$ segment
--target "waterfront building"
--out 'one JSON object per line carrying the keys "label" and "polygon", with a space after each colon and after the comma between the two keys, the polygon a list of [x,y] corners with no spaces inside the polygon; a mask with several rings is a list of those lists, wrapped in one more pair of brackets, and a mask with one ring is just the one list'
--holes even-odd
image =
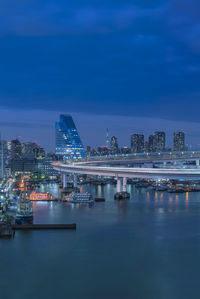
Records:
{"label": "waterfront building", "polygon": [[165,132],[154,132],[153,139],[153,151],[156,152],[160,152],[165,151]]}
{"label": "waterfront building", "polygon": [[118,154],[119,152],[118,140],[117,137],[113,136],[114,137],[111,137],[110,147],[110,151],[112,155],[114,154]]}
{"label": "waterfront building", "polygon": [[75,125],[71,115],[60,115],[60,121],[55,123],[56,137],[56,147],[55,149],[56,155],[65,160],[72,159],[79,159],[84,158],[86,157],[86,153],[82,142],[77,129]]}
{"label": "waterfront building", "polygon": [[8,168],[10,168],[10,172],[13,176],[14,175],[17,173],[25,173],[29,172],[30,173],[37,172],[38,170],[37,160],[33,157],[20,157],[16,158],[11,158],[9,161]]}
{"label": "waterfront building", "polygon": [[45,157],[37,159],[37,163],[38,173],[44,176],[54,177],[58,175],[58,172],[53,168],[52,163],[58,160],[58,157],[53,153],[48,153]]}
{"label": "waterfront building", "polygon": [[134,153],[143,153],[144,151],[144,135],[142,134],[132,134],[131,137],[131,152]]}
{"label": "waterfront building", "polygon": [[184,151],[185,149],[185,133],[183,132],[174,132],[174,134],[173,147],[174,151]]}

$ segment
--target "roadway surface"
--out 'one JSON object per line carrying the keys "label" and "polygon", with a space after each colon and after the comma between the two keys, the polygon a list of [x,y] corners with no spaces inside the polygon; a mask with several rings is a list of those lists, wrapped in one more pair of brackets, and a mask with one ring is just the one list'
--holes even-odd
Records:
{"label": "roadway surface", "polygon": [[[165,168],[154,168],[122,167],[107,166],[95,165],[90,165],[91,161],[87,161],[83,162],[72,162],[66,164],[62,162],[53,162],[54,169],[62,173],[66,174],[68,173],[83,174],[114,177],[125,178],[134,178],[155,179],[175,179],[196,180],[200,180],[200,168],[196,167],[191,169]],[[106,161],[103,162],[106,163]]]}

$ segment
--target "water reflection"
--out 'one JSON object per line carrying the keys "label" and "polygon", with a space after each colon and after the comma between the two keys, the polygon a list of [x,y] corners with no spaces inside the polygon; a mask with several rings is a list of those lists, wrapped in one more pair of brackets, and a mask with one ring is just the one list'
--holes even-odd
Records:
{"label": "water reflection", "polygon": [[185,208],[187,212],[189,209],[189,192],[186,192],[185,199]]}
{"label": "water reflection", "polygon": [[121,213],[125,214],[127,210],[127,201],[125,200],[119,200],[118,203],[118,211]]}
{"label": "water reflection", "polygon": [[155,192],[155,202],[159,201],[158,200],[158,192]]}
{"label": "water reflection", "polygon": [[[188,191],[184,194],[177,194],[172,195],[166,192],[159,192],[151,190],[144,188],[138,189],[132,185],[128,185],[127,188],[128,192],[132,195],[129,201],[134,201],[139,203],[146,202],[147,205],[154,203],[159,206],[164,204],[169,213],[176,212],[178,211],[180,206],[183,208],[183,201],[184,203],[184,207],[187,212],[189,209],[189,198],[191,195]],[[106,201],[116,205],[116,201],[114,201],[114,195],[116,191],[116,186],[111,184],[105,185],[99,185],[95,186],[91,185],[80,185],[80,192],[91,192],[94,197],[105,197]],[[48,192],[55,196],[55,197],[59,197],[60,191],[58,184],[41,184],[39,191],[42,192]],[[125,213],[128,209],[126,200],[117,202],[117,207],[120,213]],[[81,206],[77,205],[73,206],[70,204],[71,209],[83,209],[82,203]],[[40,207],[45,206],[45,203],[42,203]],[[98,205],[95,202],[94,205]],[[91,208],[88,204],[87,206]],[[34,205],[35,208],[35,202]]]}
{"label": "water reflection", "polygon": [[148,190],[147,195],[147,200],[149,203],[150,199],[150,194]]}
{"label": "water reflection", "polygon": [[160,201],[163,202],[164,196],[163,191],[160,195]]}

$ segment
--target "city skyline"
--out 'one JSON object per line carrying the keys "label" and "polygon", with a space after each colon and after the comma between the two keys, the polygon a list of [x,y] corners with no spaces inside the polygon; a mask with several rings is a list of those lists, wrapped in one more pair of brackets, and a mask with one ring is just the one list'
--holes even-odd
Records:
{"label": "city skyline", "polygon": [[[62,159],[81,158],[85,158],[85,150],[90,156],[94,149],[98,151],[103,153],[106,148],[108,149],[110,154],[127,153],[161,152],[168,151],[179,151],[192,150],[186,143],[186,137],[185,132],[181,131],[174,131],[173,134],[172,146],[170,148],[169,144],[166,144],[166,132],[162,131],[153,131],[148,137],[143,133],[131,133],[130,138],[130,145],[122,144],[120,145],[118,141],[118,137],[110,135],[108,127],[106,130],[106,144],[102,146],[99,144],[94,147],[90,145],[84,146],[80,136],[73,119],[72,115],[66,114],[60,114],[59,118],[59,122],[55,121],[55,147],[53,152]],[[19,143],[21,149],[22,145],[28,149],[24,152],[30,151],[34,148],[38,148],[38,146],[43,150],[40,145],[36,142],[30,141],[22,141],[22,143],[19,141],[20,137],[16,137],[16,139],[12,139],[10,143],[15,142]],[[47,148],[45,151],[49,152]],[[96,155],[94,150],[94,155]]]}
{"label": "city skyline", "polygon": [[0,0],[0,211],[0,237],[3,274],[0,281],[2,299],[24,299],[28,298],[47,299],[94,299],[130,299],[199,299],[200,197],[200,4],[199,0]]}
{"label": "city skyline", "polygon": [[[85,147],[89,145],[93,147],[102,146],[106,145],[106,140],[107,128],[109,128],[110,137],[115,136],[118,138],[119,146],[130,146],[130,135],[135,133],[144,134],[146,139],[155,131],[166,131],[166,143],[168,146],[172,146],[173,138],[173,133],[176,131],[185,131],[187,138],[186,143],[190,149],[192,144],[192,149],[199,149],[200,140],[199,139],[200,124],[188,122],[189,123],[174,122],[170,122],[166,120],[162,121],[149,118],[141,119],[142,118],[127,117],[125,123],[121,117],[109,116],[92,115],[72,114],[79,131]],[[54,124],[60,113],[51,112],[50,118],[44,114],[28,112],[27,115],[26,124],[21,123],[21,119],[19,114],[12,114],[12,122],[9,122],[9,118],[8,114],[2,127],[2,136],[2,137],[9,140],[18,138],[22,141],[33,141],[37,143],[48,151],[54,151],[55,146],[54,131]],[[1,121],[4,121],[4,117],[5,113],[2,113]],[[25,134],[22,134],[22,127],[23,125]],[[161,124],[160,128],[158,130],[158,124]],[[3,130],[6,125],[7,130]],[[40,136],[38,133],[39,130]]]}
{"label": "city skyline", "polygon": [[[136,124],[137,128],[142,120],[150,118],[157,122],[157,126],[150,130],[163,130],[161,125],[173,122],[187,123],[195,130],[193,122],[199,123],[200,94],[199,81],[199,74],[200,68],[198,36],[199,5],[196,0],[176,2],[167,0],[147,1],[119,1],[100,2],[88,0],[86,4],[79,0],[75,4],[74,1],[52,0],[50,5],[45,1],[32,1],[24,6],[24,2],[16,4],[11,0],[7,1],[3,0],[1,4],[3,8],[0,22],[1,26],[0,35],[2,45],[0,53],[3,58],[1,65],[1,80],[0,109],[7,109],[7,115],[15,113],[20,116],[21,136],[26,135],[27,115],[30,111],[35,115],[39,109],[41,114],[45,114],[49,120],[53,114],[66,113],[79,114],[88,119],[88,124],[93,115],[105,121],[105,114],[118,118],[125,122],[131,117],[141,120]],[[15,130],[13,122],[12,118],[0,122],[5,129],[4,136],[8,135],[11,127]],[[186,126],[178,128],[187,132],[195,140],[190,142],[196,145],[200,143],[194,132],[189,133]],[[42,141],[44,135],[38,127],[37,134]],[[90,143],[83,130],[83,135],[86,144]],[[107,122],[106,127],[112,127],[112,123]],[[117,135],[117,131],[113,130],[113,135]],[[179,127],[178,123],[173,125]]]}

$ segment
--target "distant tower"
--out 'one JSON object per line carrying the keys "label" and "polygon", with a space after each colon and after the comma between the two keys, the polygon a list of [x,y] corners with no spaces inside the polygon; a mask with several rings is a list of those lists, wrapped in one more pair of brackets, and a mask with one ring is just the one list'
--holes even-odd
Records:
{"label": "distant tower", "polygon": [[109,149],[110,143],[109,135],[109,131],[107,127],[106,141],[107,148]]}

